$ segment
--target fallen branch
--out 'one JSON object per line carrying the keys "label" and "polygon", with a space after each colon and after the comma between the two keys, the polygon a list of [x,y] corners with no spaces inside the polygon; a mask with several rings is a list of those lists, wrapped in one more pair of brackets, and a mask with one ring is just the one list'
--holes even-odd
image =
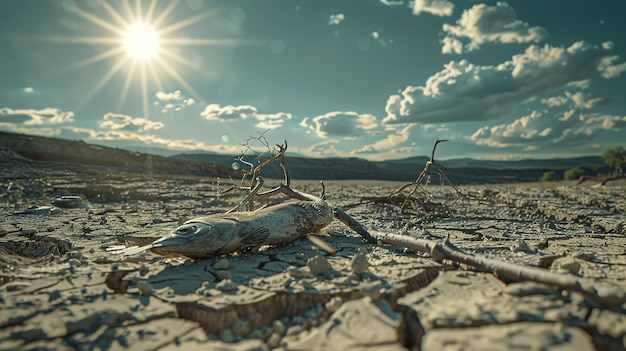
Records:
{"label": "fallen branch", "polygon": [[530,266],[525,266],[509,262],[493,259],[468,253],[454,246],[447,241],[440,242],[424,239],[419,239],[393,234],[380,233],[372,236],[377,239],[379,244],[385,244],[402,247],[428,254],[436,261],[449,260],[474,267],[478,271],[492,273],[502,279],[510,281],[530,281],[543,284],[567,291],[579,292],[592,301],[599,304],[609,306],[622,306],[626,301],[626,292],[623,287],[615,286],[603,286],[596,280],[580,277],[570,274],[555,273],[544,269]]}
{"label": "fallen branch", "polygon": [[[361,201],[399,205],[403,214],[407,214],[406,208],[410,205],[414,208],[421,208],[428,211],[437,211],[444,212],[448,210],[448,205],[440,202],[432,201],[433,194],[427,190],[427,186],[430,182],[431,172],[431,167],[436,170],[435,174],[438,176],[442,185],[450,185],[453,189],[456,196],[454,201],[460,197],[464,197],[456,183],[451,180],[445,173],[446,168],[435,161],[435,153],[437,145],[442,142],[446,142],[449,140],[444,140],[436,139],[433,145],[430,158],[427,162],[415,181],[408,183],[386,196],[380,197],[362,197]],[[407,196],[402,194],[409,187],[413,187]],[[427,181],[423,184],[425,177]],[[418,192],[420,196],[416,195]]]}

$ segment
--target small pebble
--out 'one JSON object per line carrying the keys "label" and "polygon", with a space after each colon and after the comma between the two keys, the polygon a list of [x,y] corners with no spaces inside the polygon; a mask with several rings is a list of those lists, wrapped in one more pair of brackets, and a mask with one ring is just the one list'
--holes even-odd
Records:
{"label": "small pebble", "polygon": [[364,273],[369,270],[369,264],[366,257],[366,254],[362,252],[358,252],[353,258],[351,262],[351,267],[354,273],[358,275],[360,275]]}
{"label": "small pebble", "polygon": [[280,335],[281,335],[285,332],[286,328],[284,324],[281,320],[276,320],[272,323],[272,327],[275,332]]}
{"label": "small pebble", "polygon": [[136,285],[142,295],[146,296],[150,295],[150,294],[152,290],[152,286],[145,280],[139,280]]}
{"label": "small pebble", "polygon": [[226,259],[221,259],[214,263],[213,266],[214,269],[218,269],[224,270],[229,268],[229,261]]}
{"label": "small pebble", "polygon": [[328,260],[325,256],[318,255],[311,258],[307,261],[307,265],[312,273],[315,274],[322,274],[332,269],[332,267],[329,261]]}
{"label": "small pebble", "polygon": [[233,323],[232,328],[233,333],[238,336],[244,336],[249,332],[250,328],[250,323],[246,320],[242,319],[238,319]]}
{"label": "small pebble", "polygon": [[237,283],[233,282],[229,279],[227,279],[220,281],[216,286],[216,288],[222,291],[228,291],[237,290],[239,285]]}
{"label": "small pebble", "polygon": [[286,334],[288,336],[298,335],[298,334],[302,333],[304,329],[303,329],[302,325],[292,325],[287,329]]}
{"label": "small pebble", "polygon": [[325,304],[325,310],[328,314],[332,314],[334,312],[341,306],[342,302],[343,302],[341,297],[335,296]]}
{"label": "small pebble", "polygon": [[220,332],[220,339],[225,342],[229,343],[233,343],[235,340],[235,336],[231,329],[225,329]]}
{"label": "small pebble", "polygon": [[216,272],[216,276],[218,280],[231,279],[232,276],[231,275],[230,271],[226,270],[219,270]]}
{"label": "small pebble", "polygon": [[310,270],[306,270],[298,267],[291,267],[287,269],[287,273],[291,276],[295,278],[312,278],[313,276]]}
{"label": "small pebble", "polygon": [[268,338],[266,342],[266,343],[269,348],[274,348],[278,346],[280,341],[280,335],[277,333],[272,333]]}

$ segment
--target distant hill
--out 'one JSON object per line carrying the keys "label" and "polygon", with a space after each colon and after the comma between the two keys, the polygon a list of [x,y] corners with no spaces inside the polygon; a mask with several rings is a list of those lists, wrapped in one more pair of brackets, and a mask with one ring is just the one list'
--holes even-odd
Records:
{"label": "distant hill", "polygon": [[145,172],[163,172],[193,174],[200,174],[212,176],[240,176],[240,173],[227,166],[194,162],[113,148],[88,144],[82,141],[75,141],[37,136],[0,132],[0,148],[16,153],[22,157],[34,160],[79,164],[130,169]]}
{"label": "distant hill", "polygon": [[[238,161],[232,156],[206,153],[190,153],[176,154],[166,157],[139,152],[88,144],[84,142],[11,133],[0,132],[0,149],[8,150],[28,159],[81,164],[108,167],[117,167],[141,171],[240,177],[242,172],[231,167]],[[539,160],[535,159],[508,161],[477,160],[466,158],[445,160],[439,162],[447,168],[446,175],[461,184],[521,182],[539,180],[545,171],[555,171],[557,178],[561,178],[564,171],[571,168],[580,167],[586,170],[589,175],[609,172],[601,157],[578,157],[570,158]],[[411,181],[416,179],[428,159],[425,155],[402,159],[375,162],[359,158],[307,158],[288,153],[286,160],[292,179],[315,179],[320,180],[343,179],[363,179]],[[265,168],[262,175],[267,178],[282,178],[283,174],[278,162]],[[240,168],[247,169],[247,165],[239,164]],[[257,161],[252,156],[248,161]]]}
{"label": "distant hill", "polygon": [[[535,181],[539,180],[545,171],[555,171],[560,178],[565,170],[576,167],[580,167],[587,170],[588,174],[606,173],[608,170],[601,157],[578,157],[562,159],[501,161],[477,160],[467,158],[439,161],[446,169],[449,177],[462,184]],[[319,159],[299,157],[287,157],[286,160],[292,179],[368,179],[410,181],[415,180],[429,158],[425,156],[419,156],[404,159],[374,162],[359,158],[327,158]],[[231,156],[212,154],[178,154],[170,157],[185,160],[230,166],[237,160]],[[282,171],[277,163],[266,168],[262,173],[269,178],[282,178]],[[256,160],[252,158],[247,160]]]}

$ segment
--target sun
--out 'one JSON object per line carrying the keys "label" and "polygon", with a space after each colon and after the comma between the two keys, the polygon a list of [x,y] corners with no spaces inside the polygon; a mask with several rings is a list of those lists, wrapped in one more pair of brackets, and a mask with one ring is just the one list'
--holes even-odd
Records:
{"label": "sun", "polygon": [[151,25],[143,23],[135,23],[126,30],[123,35],[123,46],[127,54],[132,58],[138,60],[145,60],[153,58],[158,54],[160,47],[160,39],[158,33]]}
{"label": "sun", "polygon": [[[75,5],[71,11],[86,21],[88,26],[99,30],[100,35],[86,36],[58,36],[50,35],[36,37],[42,40],[59,44],[75,44],[90,45],[97,49],[95,54],[80,60],[73,60],[69,65],[58,70],[59,74],[63,73],[104,61],[110,61],[110,67],[89,90],[85,91],[78,104],[74,109],[78,111],[85,107],[118,73],[124,77],[124,82],[120,89],[120,95],[117,107],[118,111],[122,109],[132,91],[140,91],[144,117],[149,118],[149,102],[150,90],[164,91],[163,79],[175,80],[177,84],[176,89],[182,88],[198,101],[202,101],[201,97],[185,79],[181,73],[185,68],[207,73],[179,49],[185,46],[265,45],[265,41],[224,38],[191,38],[176,33],[186,27],[207,19],[216,14],[215,10],[209,10],[172,22],[170,19],[181,1],[157,2],[157,0],[122,0],[114,2],[102,1],[98,3],[102,10],[98,16]],[[137,106],[137,101],[129,99],[129,104]]]}

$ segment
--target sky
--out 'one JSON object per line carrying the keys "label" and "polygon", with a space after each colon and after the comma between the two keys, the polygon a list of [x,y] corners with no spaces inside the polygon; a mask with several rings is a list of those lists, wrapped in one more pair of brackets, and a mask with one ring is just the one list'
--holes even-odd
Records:
{"label": "sky", "polygon": [[201,150],[239,156],[247,142],[254,147],[277,144],[288,141],[288,152],[309,157],[357,157],[372,160],[398,159],[429,154],[435,138],[451,140],[437,148],[439,158],[469,158],[503,160],[601,155],[604,150],[626,142],[626,2],[614,0],[581,1],[561,0],[542,1],[356,0],[184,0],[178,1],[0,0],[0,46],[0,130],[75,140],[115,147],[146,146],[178,150]]}

